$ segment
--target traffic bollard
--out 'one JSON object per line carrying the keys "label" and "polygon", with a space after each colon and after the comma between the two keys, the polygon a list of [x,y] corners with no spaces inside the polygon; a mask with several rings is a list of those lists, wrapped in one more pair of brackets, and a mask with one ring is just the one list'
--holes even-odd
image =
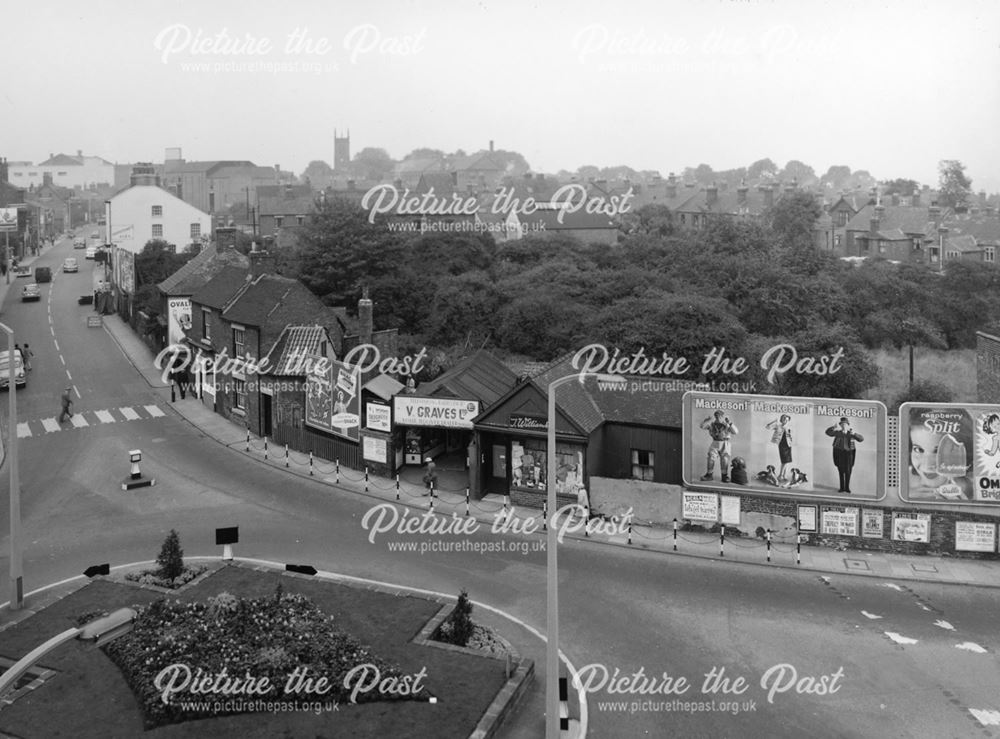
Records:
{"label": "traffic bollard", "polygon": [[771,539],[772,533],[769,528],[766,532],[766,540],[767,562],[770,563],[771,561]]}
{"label": "traffic bollard", "polygon": [[466,489],[465,499],[466,513],[466,517],[470,517],[470,490],[468,486]]}
{"label": "traffic bollard", "polygon": [[673,520],[673,551],[677,551],[677,539],[678,523],[676,517]]}
{"label": "traffic bollard", "polygon": [[369,471],[367,465],[365,468],[365,478],[364,476],[365,484],[365,493],[369,492]]}
{"label": "traffic bollard", "polygon": [[396,500],[399,501],[400,499],[400,485],[398,472],[395,477],[395,484]]}
{"label": "traffic bollard", "polygon": [[314,476],[313,456],[313,452],[311,449],[309,452],[309,475]]}
{"label": "traffic bollard", "polygon": [[264,437],[264,459],[267,460],[268,458],[268,441],[266,435]]}
{"label": "traffic bollard", "polygon": [[724,557],[725,530],[725,526],[723,524],[720,528],[720,557]]}
{"label": "traffic bollard", "polygon": [[340,470],[339,459],[337,459],[336,462],[336,472],[335,483],[339,484]]}
{"label": "traffic bollard", "polygon": [[285,467],[288,468],[289,466],[289,452],[288,445],[289,444],[285,443]]}

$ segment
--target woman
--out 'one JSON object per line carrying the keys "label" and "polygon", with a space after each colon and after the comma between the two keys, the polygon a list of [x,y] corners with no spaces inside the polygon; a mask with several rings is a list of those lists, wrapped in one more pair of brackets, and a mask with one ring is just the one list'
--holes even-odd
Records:
{"label": "woman", "polygon": [[912,408],[909,412],[909,482],[908,497],[912,499],[935,500],[972,500],[972,484],[967,475],[972,468],[971,460],[972,444],[972,421],[963,410],[923,408]]}
{"label": "woman", "polygon": [[788,425],[791,419],[789,415],[783,413],[779,418],[766,424],[765,429],[772,430],[771,443],[778,445],[779,459],[781,466],[777,479],[779,483],[787,481],[786,471],[792,462],[792,431]]}

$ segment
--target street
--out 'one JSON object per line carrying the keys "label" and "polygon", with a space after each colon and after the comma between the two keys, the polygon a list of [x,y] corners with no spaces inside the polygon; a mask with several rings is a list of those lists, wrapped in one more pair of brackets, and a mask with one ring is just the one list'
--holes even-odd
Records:
{"label": "street", "polygon": [[[1000,644],[995,615],[1000,607],[1000,591],[830,575],[687,558],[572,541],[560,548],[561,646],[587,685],[591,737],[926,737],[999,736],[973,712],[1000,712]],[[466,587],[472,599],[492,605],[545,632],[545,551],[402,553],[389,544],[459,537],[384,533],[372,541],[362,522],[377,500],[283,473],[216,443],[165,407],[103,329],[86,327],[93,308],[76,303],[90,288],[93,262],[81,260],[80,274],[65,275],[57,267],[74,251],[66,240],[37,262],[53,267],[54,282],[42,286],[41,302],[22,304],[12,288],[2,309],[20,344],[30,343],[35,355],[27,386],[18,392],[19,443],[26,592],[81,573],[88,565],[153,560],[167,531],[177,528],[186,555],[219,555],[213,536],[215,527],[240,526],[237,556],[288,562],[308,562],[321,569],[453,594]],[[157,479],[155,487],[123,492],[120,481],[129,474],[128,450],[143,450],[142,473]],[[59,415],[59,394],[71,382],[77,419],[54,430],[45,421]],[[8,508],[0,506],[0,587],[6,597],[8,586]],[[461,538],[472,541],[542,538],[495,535],[484,527]],[[538,663],[535,692],[544,687],[544,664]]]}

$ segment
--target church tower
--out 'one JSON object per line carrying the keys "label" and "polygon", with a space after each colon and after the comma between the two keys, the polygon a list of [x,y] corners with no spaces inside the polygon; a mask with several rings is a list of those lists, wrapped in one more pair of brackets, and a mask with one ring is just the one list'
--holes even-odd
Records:
{"label": "church tower", "polygon": [[346,136],[338,136],[335,128],[334,137],[334,157],[333,170],[341,172],[347,169],[350,163],[350,134],[348,129]]}

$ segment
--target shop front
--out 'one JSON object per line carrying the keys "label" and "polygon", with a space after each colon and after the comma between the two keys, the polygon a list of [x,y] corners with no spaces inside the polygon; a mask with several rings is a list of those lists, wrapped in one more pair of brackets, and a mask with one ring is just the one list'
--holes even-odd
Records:
{"label": "shop front", "polygon": [[422,397],[404,394],[393,397],[393,415],[395,428],[403,430],[404,465],[422,465],[427,458],[436,459],[445,456],[451,457],[464,468],[466,451],[472,440],[473,420],[479,413],[480,405],[478,400],[432,397]]}

